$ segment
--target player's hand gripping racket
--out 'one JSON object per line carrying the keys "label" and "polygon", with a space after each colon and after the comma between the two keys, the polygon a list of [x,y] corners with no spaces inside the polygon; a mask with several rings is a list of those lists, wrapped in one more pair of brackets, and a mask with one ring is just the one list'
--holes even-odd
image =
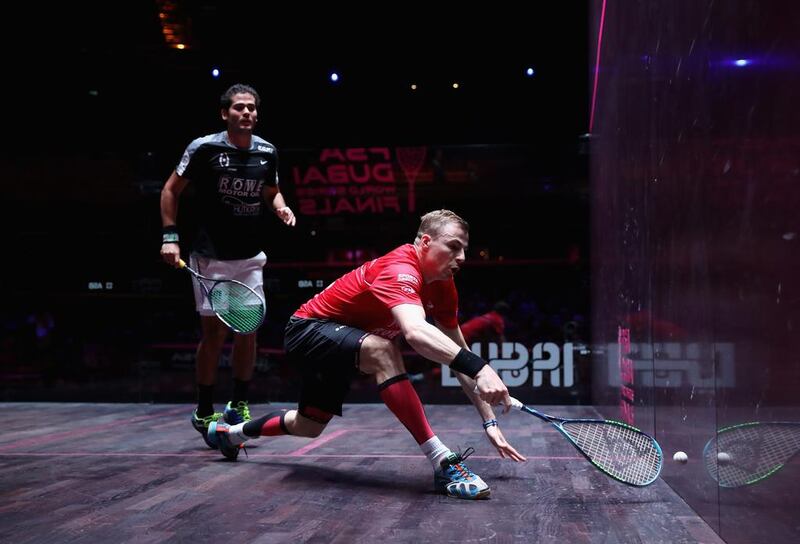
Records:
{"label": "player's hand gripping racket", "polygon": [[545,414],[522,404],[519,400],[511,397],[511,406],[552,424],[570,443],[598,469],[609,476],[623,483],[634,486],[646,486],[654,482],[659,476],[663,463],[663,455],[662,450],[657,441],[645,433],[624,423],[611,420],[593,419],[564,419]]}
{"label": "player's hand gripping racket", "polygon": [[723,487],[739,487],[757,483],[773,475],[800,451],[800,422],[779,421],[777,422],[752,422],[729,426],[718,430],[716,435],[706,443],[703,454],[704,463],[709,474]]}
{"label": "player's hand gripping racket", "polygon": [[266,310],[265,302],[257,292],[243,283],[233,279],[216,279],[205,277],[187,265],[181,258],[178,266],[188,271],[197,278],[210,304],[212,309],[222,322],[235,332],[245,334],[254,333],[264,321]]}

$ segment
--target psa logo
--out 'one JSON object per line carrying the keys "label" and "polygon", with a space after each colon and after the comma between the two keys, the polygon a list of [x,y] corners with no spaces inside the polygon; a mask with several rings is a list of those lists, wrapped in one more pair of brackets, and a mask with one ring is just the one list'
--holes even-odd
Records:
{"label": "psa logo", "polygon": [[[522,386],[530,379],[532,387],[541,387],[546,380],[552,387],[572,387],[574,383],[573,343],[564,343],[563,352],[556,343],[538,343],[529,351],[523,344],[515,342],[493,343],[487,343],[486,355],[482,353],[482,344],[475,342],[470,349],[476,354],[483,357],[498,373],[503,382],[509,387]],[[448,366],[442,366],[442,386],[449,387],[460,385]]]}

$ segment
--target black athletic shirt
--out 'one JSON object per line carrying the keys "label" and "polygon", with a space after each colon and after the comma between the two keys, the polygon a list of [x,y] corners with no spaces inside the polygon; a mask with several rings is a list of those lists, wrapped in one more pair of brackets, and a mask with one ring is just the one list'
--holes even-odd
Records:
{"label": "black athletic shirt", "polygon": [[262,251],[263,232],[265,228],[264,213],[267,206],[262,197],[262,191],[265,186],[275,187],[279,184],[277,172],[277,152],[275,146],[253,134],[250,149],[240,149],[229,143],[227,131],[195,139],[186,149],[176,170],[178,175],[190,181],[195,188],[199,208],[197,213],[199,230],[194,246],[194,251],[204,256],[222,260],[234,260],[251,258]]}

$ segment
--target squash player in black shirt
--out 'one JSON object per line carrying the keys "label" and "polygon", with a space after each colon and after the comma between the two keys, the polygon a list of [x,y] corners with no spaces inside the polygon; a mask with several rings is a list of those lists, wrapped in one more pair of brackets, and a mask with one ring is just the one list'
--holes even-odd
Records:
{"label": "squash player in black shirt", "polygon": [[[167,181],[161,193],[160,208],[163,228],[161,254],[166,263],[177,268],[181,250],[177,220],[180,195],[191,182],[196,192],[198,230],[190,257],[193,268],[205,276],[230,278],[244,282],[263,296],[263,270],[266,260],[259,233],[265,228],[264,217],[267,211],[273,212],[285,225],[294,226],[297,220],[280,192],[277,170],[277,152],[275,146],[253,133],[258,120],[259,95],[252,87],[236,83],[221,96],[220,113],[227,126],[225,131],[195,139],[186,149],[178,165]],[[198,403],[191,417],[193,427],[202,434],[208,445],[207,432],[210,423],[221,419],[234,424],[249,420],[248,387],[254,371],[256,352],[256,334],[234,334],[232,360],[234,383],[233,395],[223,412],[215,412],[212,400],[219,358],[229,330],[214,314],[194,278],[196,306],[201,318],[202,337],[197,349],[196,372]]]}

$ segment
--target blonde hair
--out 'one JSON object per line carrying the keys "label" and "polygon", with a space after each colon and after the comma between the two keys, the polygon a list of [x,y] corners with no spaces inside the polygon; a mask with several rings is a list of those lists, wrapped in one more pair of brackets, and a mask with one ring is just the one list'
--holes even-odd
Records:
{"label": "blonde hair", "polygon": [[469,231],[469,225],[465,220],[450,210],[441,209],[429,212],[422,216],[420,225],[415,239],[415,243],[419,242],[423,234],[427,234],[434,238],[438,237],[446,225],[452,223],[457,223],[467,234]]}

